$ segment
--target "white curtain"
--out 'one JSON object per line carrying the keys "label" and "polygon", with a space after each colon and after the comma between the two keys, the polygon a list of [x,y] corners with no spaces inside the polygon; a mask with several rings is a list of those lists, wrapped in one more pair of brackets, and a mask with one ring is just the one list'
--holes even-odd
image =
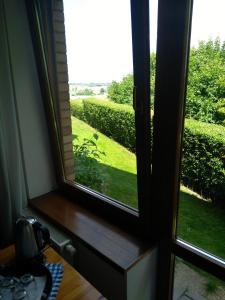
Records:
{"label": "white curtain", "polygon": [[8,46],[7,29],[5,20],[3,0],[0,0],[0,247],[3,247],[13,242],[13,237],[14,225],[17,218],[22,213],[22,208],[27,199],[22,154],[20,143],[20,137],[17,117],[16,98],[13,82],[13,77],[12,75],[10,53]]}

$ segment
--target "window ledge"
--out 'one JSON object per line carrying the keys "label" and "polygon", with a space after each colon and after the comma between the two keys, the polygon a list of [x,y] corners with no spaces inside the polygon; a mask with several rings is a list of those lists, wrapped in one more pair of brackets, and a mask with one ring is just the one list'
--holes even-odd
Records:
{"label": "window ledge", "polygon": [[80,241],[102,256],[106,260],[123,270],[127,270],[130,268],[153,249],[153,245],[130,234],[115,226],[81,206],[73,202],[64,196],[56,192],[52,192],[29,201],[30,207],[42,214],[68,234],[73,238],[80,240]]}

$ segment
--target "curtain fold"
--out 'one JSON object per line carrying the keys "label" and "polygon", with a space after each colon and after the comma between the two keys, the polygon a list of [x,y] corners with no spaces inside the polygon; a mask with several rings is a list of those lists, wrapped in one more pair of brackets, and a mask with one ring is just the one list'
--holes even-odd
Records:
{"label": "curtain fold", "polygon": [[22,212],[23,207],[26,202],[27,197],[22,155],[16,105],[16,97],[13,82],[7,33],[7,28],[5,18],[3,0],[0,0],[0,247],[3,247],[13,242],[13,234],[15,221]]}

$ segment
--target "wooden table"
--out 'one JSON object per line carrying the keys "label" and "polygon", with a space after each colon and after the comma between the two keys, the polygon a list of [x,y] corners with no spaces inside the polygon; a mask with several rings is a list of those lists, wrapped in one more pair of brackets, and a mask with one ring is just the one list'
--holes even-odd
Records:
{"label": "wooden table", "polygon": [[[62,263],[64,266],[64,276],[62,281],[60,287],[57,298],[57,300],[100,300],[106,299],[88,282],[73,268],[55,251],[51,248],[48,248],[45,252],[46,257],[48,262],[57,263]],[[15,254],[14,246],[11,246],[0,251],[0,263],[6,263],[10,262],[13,258]]]}

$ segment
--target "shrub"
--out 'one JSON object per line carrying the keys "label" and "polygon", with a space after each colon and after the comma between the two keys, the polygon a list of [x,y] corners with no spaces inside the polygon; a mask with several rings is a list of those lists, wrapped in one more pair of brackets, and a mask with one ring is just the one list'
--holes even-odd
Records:
{"label": "shrub", "polygon": [[97,190],[101,190],[104,182],[103,178],[103,174],[100,172],[97,159],[106,154],[99,150],[97,144],[98,136],[95,132],[91,138],[87,139],[85,138],[81,144],[79,143],[79,139],[77,135],[74,136],[75,142],[73,146],[74,156],[74,161],[76,173],[76,177],[75,180],[79,183],[87,186],[93,189]]}
{"label": "shrub", "polygon": [[83,101],[85,119],[88,124],[97,129],[109,137],[113,138],[116,141],[132,151],[136,150],[135,149],[135,137],[134,112],[132,107],[128,105],[118,104],[109,101],[103,100],[98,100],[90,99]]}
{"label": "shrub", "polygon": [[74,100],[70,102],[71,110],[72,115],[81,120],[85,121],[83,106],[83,100]]}
{"label": "shrub", "polygon": [[223,107],[219,108],[216,112],[217,119],[224,127],[225,125],[225,107]]}
{"label": "shrub", "polygon": [[224,126],[225,126],[225,98],[223,99],[222,99],[217,103],[216,108],[216,117],[217,123],[219,123]]}
{"label": "shrub", "polygon": [[194,119],[212,123],[216,123],[215,109],[218,102],[221,99],[225,97],[225,76],[224,72],[225,66],[225,60],[224,51],[225,43],[220,41],[218,38],[214,40],[201,41],[197,48],[191,48],[190,53],[188,76],[187,101],[186,102],[186,116]]}
{"label": "shrub", "polygon": [[119,82],[113,81],[111,84],[108,88],[108,96],[113,102],[121,104],[127,104],[132,105],[133,101],[133,76],[132,74],[128,74]]}
{"label": "shrub", "polygon": [[181,177],[184,184],[188,185],[198,192],[205,196],[215,200],[224,200],[225,192],[225,129],[223,126],[205,123],[191,119],[185,119],[185,126],[183,144],[182,175]]}

